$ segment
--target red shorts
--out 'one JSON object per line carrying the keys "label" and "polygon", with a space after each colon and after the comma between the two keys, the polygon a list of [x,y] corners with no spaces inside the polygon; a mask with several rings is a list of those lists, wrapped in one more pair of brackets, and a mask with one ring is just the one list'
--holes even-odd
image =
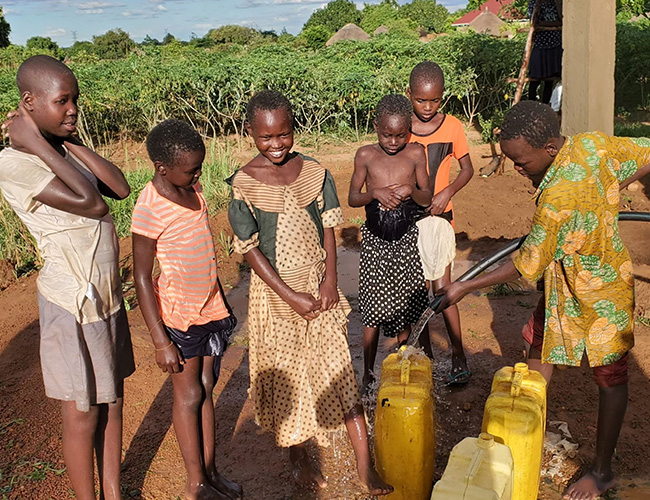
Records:
{"label": "red shorts", "polygon": [[[593,372],[596,384],[600,387],[612,387],[628,383],[628,352],[618,360],[611,364],[603,366],[593,367]],[[522,329],[522,335],[525,341],[535,350],[539,353],[542,352],[544,337],[545,309],[545,297],[542,295],[534,312],[529,321]]]}

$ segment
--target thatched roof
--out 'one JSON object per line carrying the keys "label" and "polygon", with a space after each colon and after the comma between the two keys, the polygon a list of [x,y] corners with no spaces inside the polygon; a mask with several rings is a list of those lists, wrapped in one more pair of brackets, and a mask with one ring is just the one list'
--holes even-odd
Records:
{"label": "thatched roof", "polygon": [[326,46],[330,46],[338,41],[347,40],[369,41],[370,37],[365,31],[353,23],[349,23],[344,26],[336,33],[326,42]]}
{"label": "thatched roof", "polygon": [[505,23],[497,15],[486,9],[477,17],[469,23],[469,27],[473,29],[478,33],[487,34],[494,36],[502,36],[501,28]]}
{"label": "thatched roof", "polygon": [[373,34],[376,35],[384,34],[389,32],[389,28],[387,26],[383,25],[381,25],[375,30],[374,30]]}

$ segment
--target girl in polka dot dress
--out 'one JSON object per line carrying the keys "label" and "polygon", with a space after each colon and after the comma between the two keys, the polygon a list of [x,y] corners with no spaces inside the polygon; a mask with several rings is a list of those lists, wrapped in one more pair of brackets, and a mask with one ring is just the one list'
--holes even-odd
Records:
{"label": "girl in polka dot dress", "polygon": [[234,249],[243,255],[252,268],[249,298],[249,326],[250,392],[255,404],[257,421],[263,428],[274,432],[278,446],[289,447],[294,478],[301,485],[327,486],[324,477],[309,461],[305,446],[306,441],[315,436],[322,445],[328,443],[328,435],[345,423],[355,452],[360,480],[372,496],[391,493],[392,487],[382,481],[371,462],[364,417],[347,342],[347,318],[350,308],[337,286],[335,241],[333,227],[344,221],[331,174],[310,158],[291,151],[293,144],[293,116],[290,104],[282,94],[268,89],[255,95],[248,104],[246,127],[260,153],[232,177],[232,199],[229,209],[229,219],[235,233]]}

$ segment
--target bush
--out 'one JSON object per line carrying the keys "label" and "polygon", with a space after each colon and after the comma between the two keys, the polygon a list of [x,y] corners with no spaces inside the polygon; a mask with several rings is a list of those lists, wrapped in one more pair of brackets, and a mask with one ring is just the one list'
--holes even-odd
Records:
{"label": "bush", "polygon": [[[512,94],[512,85],[505,80],[517,74],[523,49],[523,40],[497,39],[474,33],[460,33],[438,38],[426,44],[391,32],[366,42],[344,41],[331,47],[315,50],[278,43],[266,43],[250,50],[236,44],[222,44],[208,50],[174,41],[166,45],[147,45],[123,58],[114,60],[94,59],[81,49],[71,59],[71,67],[80,81],[80,131],[84,140],[96,145],[109,142],[117,138],[142,139],[159,120],[172,117],[184,119],[209,136],[243,132],[245,105],[253,93],[265,88],[274,88],[286,94],[294,107],[299,132],[353,131],[356,136],[370,131],[375,104],[385,94],[405,91],[409,74],[414,65],[425,59],[436,60],[443,68],[447,77],[444,111],[471,119],[479,113],[487,120],[494,111],[509,105],[505,94]],[[5,91],[0,99],[0,113],[15,107],[19,97],[13,82],[17,66],[29,52],[12,46],[0,52],[0,89]]]}

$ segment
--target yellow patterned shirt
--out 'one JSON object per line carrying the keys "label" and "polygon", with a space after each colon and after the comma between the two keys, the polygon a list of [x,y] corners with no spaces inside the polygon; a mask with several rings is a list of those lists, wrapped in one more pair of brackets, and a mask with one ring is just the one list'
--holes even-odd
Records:
{"label": "yellow patterned shirt", "polygon": [[591,366],[603,366],[615,362],[633,346],[634,279],[630,257],[620,237],[618,223],[620,183],[650,162],[650,139],[620,138],[594,132],[569,136],[539,185],[536,211],[531,230],[514,262],[521,275],[533,282],[544,277],[546,308],[542,362],[578,366],[586,352]]}

